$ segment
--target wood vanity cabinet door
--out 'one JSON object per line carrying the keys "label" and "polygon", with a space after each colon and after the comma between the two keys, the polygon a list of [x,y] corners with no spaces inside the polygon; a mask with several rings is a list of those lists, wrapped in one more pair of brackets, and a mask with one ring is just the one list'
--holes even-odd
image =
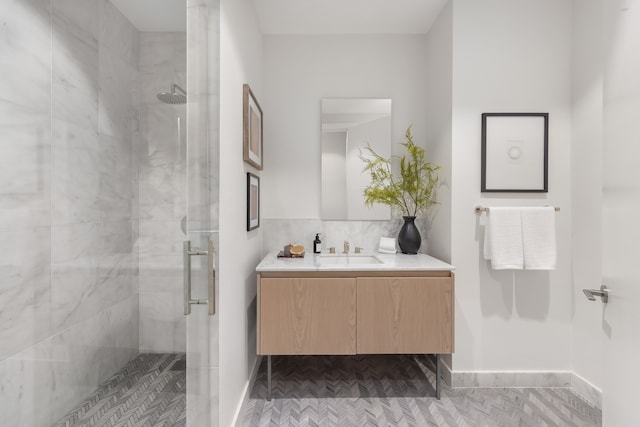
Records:
{"label": "wood vanity cabinet door", "polygon": [[453,352],[453,282],[451,277],[371,277],[373,278],[357,278],[357,352],[363,354],[394,354],[405,353],[432,354]]}
{"label": "wood vanity cabinet door", "polygon": [[356,278],[262,278],[260,284],[260,354],[283,355],[328,355],[355,354],[356,346]]}

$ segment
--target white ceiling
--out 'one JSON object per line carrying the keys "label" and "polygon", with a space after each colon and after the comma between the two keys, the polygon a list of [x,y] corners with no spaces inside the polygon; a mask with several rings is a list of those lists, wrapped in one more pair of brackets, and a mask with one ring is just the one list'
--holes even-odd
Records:
{"label": "white ceiling", "polygon": [[144,32],[186,32],[186,0],[110,0],[113,5],[122,12],[137,29]]}
{"label": "white ceiling", "polygon": [[263,34],[426,34],[448,0],[283,0],[252,0],[255,6]]}
{"label": "white ceiling", "polygon": [[[252,0],[255,7],[263,34],[426,34],[445,4],[447,0],[266,0]],[[158,31],[181,32],[186,31],[186,11],[185,0],[110,0],[132,23],[138,30],[148,32]]]}

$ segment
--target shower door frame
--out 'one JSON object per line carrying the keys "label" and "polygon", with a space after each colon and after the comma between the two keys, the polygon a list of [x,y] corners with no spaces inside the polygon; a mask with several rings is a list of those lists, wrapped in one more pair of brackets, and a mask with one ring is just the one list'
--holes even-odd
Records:
{"label": "shower door frame", "polygon": [[219,134],[216,130],[219,126],[219,10],[219,0],[186,0],[187,14],[187,58],[186,189],[187,218],[186,223],[187,239],[184,245],[184,279],[185,283],[184,302],[186,320],[187,382],[187,426],[202,427],[218,427],[219,364],[218,349],[218,296],[217,275],[218,257],[216,249],[219,243],[218,224],[218,206]]}

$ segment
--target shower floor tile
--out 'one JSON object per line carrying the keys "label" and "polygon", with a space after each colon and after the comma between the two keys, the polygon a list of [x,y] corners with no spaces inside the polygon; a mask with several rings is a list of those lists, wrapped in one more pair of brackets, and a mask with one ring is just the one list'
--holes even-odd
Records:
{"label": "shower floor tile", "polygon": [[295,357],[273,356],[272,385],[272,401],[267,401],[266,357],[259,369],[255,383],[242,410],[237,426],[260,427],[296,426],[349,427],[361,426],[470,427],[502,426],[506,427],[573,426],[601,426],[601,411],[587,403],[568,388],[467,388],[451,389],[443,383],[441,401],[435,399],[433,366],[423,356],[362,356],[299,356]]}
{"label": "shower floor tile", "polygon": [[128,426],[132,427],[145,426],[162,426],[166,427],[185,426],[186,420],[186,373],[184,369],[185,354],[140,354],[130,362],[119,372],[107,380],[84,401],[53,425],[53,427],[77,427]]}

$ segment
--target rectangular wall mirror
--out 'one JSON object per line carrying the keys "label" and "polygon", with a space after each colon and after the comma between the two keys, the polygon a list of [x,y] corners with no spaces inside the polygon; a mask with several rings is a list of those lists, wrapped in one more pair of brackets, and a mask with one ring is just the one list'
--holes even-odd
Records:
{"label": "rectangular wall mirror", "polygon": [[390,208],[385,205],[375,204],[369,208],[364,202],[363,190],[371,182],[368,173],[363,173],[364,164],[360,158],[361,150],[369,145],[380,155],[387,158],[391,156],[391,99],[323,99],[321,118],[322,142],[322,220],[390,220]]}

